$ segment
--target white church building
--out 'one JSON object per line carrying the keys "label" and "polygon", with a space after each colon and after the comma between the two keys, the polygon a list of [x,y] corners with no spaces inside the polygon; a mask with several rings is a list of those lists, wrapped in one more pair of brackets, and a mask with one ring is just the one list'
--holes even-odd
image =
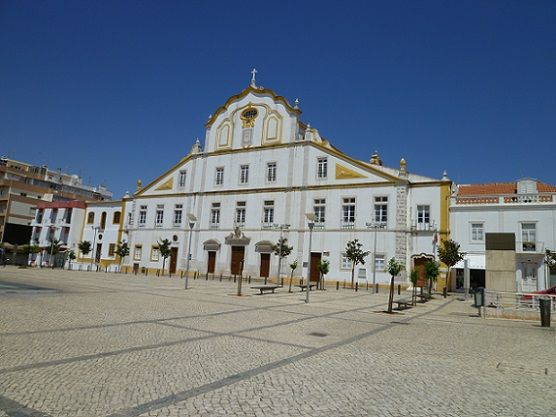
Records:
{"label": "white church building", "polygon": [[[451,182],[445,175],[440,180],[410,173],[403,158],[397,168],[385,167],[376,151],[368,162],[353,159],[336,148],[313,127],[301,121],[301,110],[270,89],[256,86],[254,74],[250,85],[214,111],[206,123],[204,145],[197,141],[187,156],[143,187],[139,180],[136,193],[124,197],[122,205],[123,213],[122,238],[130,245],[130,253],[122,265],[136,269],[158,269],[163,266],[157,243],[163,239],[171,240],[171,255],[166,264],[170,272],[197,271],[201,274],[239,274],[276,279],[278,272],[278,258],[270,248],[283,235],[293,247],[292,254],[281,262],[281,277],[289,277],[289,264],[297,259],[299,266],[293,273],[296,278],[306,278],[309,270],[313,281],[318,279],[317,266],[324,258],[330,262],[329,280],[351,280],[351,265],[345,254],[346,242],[357,238],[369,254],[364,265],[357,265],[356,278],[381,283],[390,280],[384,268],[392,256],[403,262],[406,272],[434,257],[436,236],[445,240],[448,227],[448,210]],[[373,149],[374,144],[370,141],[360,145]]]}

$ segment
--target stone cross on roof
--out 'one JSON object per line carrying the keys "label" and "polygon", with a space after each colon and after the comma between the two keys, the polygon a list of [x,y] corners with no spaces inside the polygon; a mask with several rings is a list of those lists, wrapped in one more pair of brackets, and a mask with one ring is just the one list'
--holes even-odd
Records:
{"label": "stone cross on roof", "polygon": [[256,73],[258,72],[254,67],[251,72],[252,75],[251,80],[251,86],[255,87],[256,86],[256,82],[255,77],[256,79]]}

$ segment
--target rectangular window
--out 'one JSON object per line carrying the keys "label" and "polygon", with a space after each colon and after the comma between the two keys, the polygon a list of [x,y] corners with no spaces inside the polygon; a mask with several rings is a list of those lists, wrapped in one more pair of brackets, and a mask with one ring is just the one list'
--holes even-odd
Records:
{"label": "rectangular window", "polygon": [[134,260],[141,260],[142,254],[142,245],[135,245],[134,250],[133,256]]}
{"label": "rectangular window", "polygon": [[151,255],[150,259],[152,262],[156,262],[159,261],[160,257],[160,251],[158,246],[152,246],[151,249]]}
{"label": "rectangular window", "polygon": [[374,212],[374,217],[375,223],[383,224],[387,223],[388,219],[387,210],[388,212],[388,197],[384,196],[375,197]]}
{"label": "rectangular window", "polygon": [[273,224],[274,220],[274,201],[269,200],[265,201],[264,200],[263,215],[263,222],[265,225],[269,225]]}
{"label": "rectangular window", "polygon": [[317,159],[317,178],[320,179],[326,179],[327,177],[327,158],[325,157],[321,157]]}
{"label": "rectangular window", "polygon": [[220,223],[220,208],[221,204],[219,203],[212,203],[210,217],[210,227],[213,228],[218,228]]}
{"label": "rectangular window", "polygon": [[249,165],[241,165],[240,168],[240,184],[248,184],[249,178]]}
{"label": "rectangular window", "polygon": [[375,271],[384,271],[385,269],[386,264],[385,263],[385,255],[383,254],[375,254],[374,264],[375,266]]}
{"label": "rectangular window", "polygon": [[346,253],[341,253],[340,268],[341,269],[347,269],[351,270],[352,268],[352,261],[347,257]]}
{"label": "rectangular window", "polygon": [[218,167],[216,168],[215,179],[215,185],[222,185],[224,181],[224,167]]}
{"label": "rectangular window", "polygon": [[267,182],[272,183],[276,181],[276,172],[277,166],[276,162],[269,162],[271,163],[267,163],[266,176],[266,178]]}
{"label": "rectangular window", "polygon": [[147,210],[147,206],[145,205],[141,205],[140,207],[138,219],[138,223],[139,227],[141,227],[145,225],[146,221]]}
{"label": "rectangular window", "polygon": [[484,240],[484,227],[483,223],[471,223],[471,241],[474,242],[483,242]]}
{"label": "rectangular window", "polygon": [[235,222],[237,225],[241,225],[245,224],[246,218],[246,202],[242,201],[244,202],[237,202],[236,205],[236,211]]}
{"label": "rectangular window", "polygon": [[164,214],[164,205],[157,205],[155,220],[155,227],[161,227],[163,226]]}
{"label": "rectangular window", "polygon": [[351,198],[343,198],[342,213],[342,221],[343,225],[353,225],[355,221],[355,198],[353,197]]}
{"label": "rectangular window", "polygon": [[325,213],[326,199],[314,199],[314,205],[313,209],[314,213],[316,216],[316,223],[321,223],[321,224],[325,222]]}
{"label": "rectangular window", "polygon": [[430,222],[430,206],[428,205],[418,205],[417,208],[417,220],[418,224],[429,224]]}
{"label": "rectangular window", "polygon": [[178,188],[184,188],[186,183],[186,175],[187,171],[185,170],[181,170],[180,172],[179,170],[178,183]]}
{"label": "rectangular window", "polygon": [[176,204],[175,206],[174,213],[174,217],[173,222],[174,226],[178,226],[181,225],[182,221],[182,204]]}
{"label": "rectangular window", "polygon": [[110,257],[114,257],[115,255],[115,245],[114,243],[110,243],[109,245],[108,256]]}
{"label": "rectangular window", "polygon": [[42,223],[43,217],[43,210],[41,209],[40,208],[37,212],[37,217],[36,222],[38,223]]}
{"label": "rectangular window", "polygon": [[522,243],[524,252],[532,252],[536,251],[536,223],[521,223],[522,233]]}

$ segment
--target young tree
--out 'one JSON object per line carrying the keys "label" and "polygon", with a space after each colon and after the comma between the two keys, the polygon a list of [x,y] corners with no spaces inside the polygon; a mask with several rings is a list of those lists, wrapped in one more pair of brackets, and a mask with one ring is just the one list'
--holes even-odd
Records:
{"label": "young tree", "polygon": [[298,262],[296,258],[289,266],[290,268],[291,269],[289,287],[289,291],[291,294],[292,290],[292,286],[293,274],[295,270],[298,266]]}
{"label": "young tree", "polygon": [[351,240],[353,241],[348,241],[345,249],[346,257],[350,260],[352,265],[351,274],[351,281],[352,289],[354,286],[354,275],[355,267],[359,264],[365,264],[365,257],[371,252],[362,250],[363,245],[357,239]]}
{"label": "young tree", "polygon": [[283,237],[278,240],[277,244],[272,245],[271,249],[278,258],[278,272],[277,283],[280,284],[280,277],[281,265],[282,259],[290,255],[293,247],[287,245],[287,238]]}
{"label": "young tree", "polygon": [[394,293],[394,280],[395,276],[399,275],[403,268],[403,264],[399,263],[394,257],[389,260],[387,267],[387,271],[391,276],[390,289],[389,296],[388,309],[388,313],[392,313],[392,309]]}
{"label": "young tree", "polygon": [[116,249],[115,253],[119,256],[119,261],[120,271],[121,269],[121,264],[124,258],[129,255],[130,251],[128,243],[125,241],[118,243]]}
{"label": "young tree", "polygon": [[439,263],[434,260],[430,260],[426,262],[424,266],[425,274],[427,278],[428,282],[428,293],[429,297],[431,297],[433,281],[434,282],[436,281],[439,274]]}
{"label": "young tree", "polygon": [[328,260],[321,260],[318,267],[320,275],[319,283],[320,285],[320,289],[323,290],[324,288],[324,276],[329,273],[329,268],[330,264]]}
{"label": "young tree", "polygon": [[412,304],[416,306],[416,288],[419,278],[419,274],[418,270],[414,269],[412,269],[409,277],[412,284],[413,289],[412,294]]}
{"label": "young tree", "polygon": [[48,248],[48,252],[50,256],[49,259],[50,264],[51,262],[51,267],[54,268],[55,264],[54,259],[57,257],[55,256],[61,252],[62,252],[62,245],[60,241],[56,239],[55,239],[51,241]]}
{"label": "young tree", "polygon": [[78,248],[81,253],[86,256],[87,254],[91,252],[91,242],[89,241],[82,241],[78,243]]}
{"label": "young tree", "polygon": [[70,250],[67,255],[69,262],[69,269],[71,269],[72,261],[74,261],[76,259],[76,255],[74,251],[72,250]]}
{"label": "young tree", "polygon": [[167,258],[170,256],[171,252],[171,242],[167,239],[162,239],[164,240],[158,242],[159,250],[160,254],[163,258],[162,275],[164,275],[165,263]]}
{"label": "young tree", "polygon": [[444,263],[448,267],[447,271],[446,280],[446,287],[449,288],[450,271],[453,266],[464,258],[465,253],[460,252],[460,245],[456,242],[451,239],[442,241],[443,246],[438,248],[438,253],[440,261]]}

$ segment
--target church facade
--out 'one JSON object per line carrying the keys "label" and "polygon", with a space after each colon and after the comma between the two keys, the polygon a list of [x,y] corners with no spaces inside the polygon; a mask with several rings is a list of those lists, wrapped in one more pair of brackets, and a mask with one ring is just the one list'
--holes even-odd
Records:
{"label": "church facade", "polygon": [[301,110],[271,90],[257,86],[253,77],[251,84],[238,94],[230,98],[212,114],[206,124],[204,147],[197,140],[189,154],[157,178],[144,186],[139,181],[137,191],[123,198],[122,238],[130,245],[130,254],[122,264],[133,269],[160,269],[163,261],[158,248],[158,242],[167,239],[172,243],[166,269],[174,273],[187,270],[219,275],[239,274],[276,279],[279,266],[278,257],[271,248],[282,236],[293,249],[290,255],[281,261],[281,277],[290,277],[289,265],[296,259],[299,265],[293,272],[293,277],[318,280],[318,262],[328,259],[330,266],[327,280],[351,280],[351,265],[345,254],[346,242],[358,239],[368,253],[365,264],[356,266],[355,277],[370,282],[388,282],[389,277],[385,269],[388,259],[395,257],[404,264],[406,272],[434,257],[436,241],[447,238],[448,210],[451,181],[445,176],[439,180],[409,173],[405,159],[395,168],[385,167],[376,151],[368,162],[355,160],[338,150],[313,127],[301,121]]}

